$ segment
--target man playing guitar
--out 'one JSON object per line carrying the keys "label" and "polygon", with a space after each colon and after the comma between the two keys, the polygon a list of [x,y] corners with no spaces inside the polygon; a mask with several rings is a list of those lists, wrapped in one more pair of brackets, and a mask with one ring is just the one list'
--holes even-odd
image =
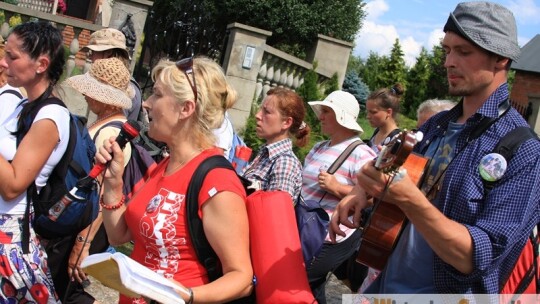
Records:
{"label": "man playing guitar", "polygon": [[[450,95],[463,97],[461,102],[451,110],[437,114],[421,127],[424,138],[413,151],[430,158],[420,189],[406,173],[386,186],[390,177],[374,167],[373,162],[363,166],[358,176],[358,186],[340,202],[331,220],[331,238],[340,233],[338,223],[351,227],[360,227],[360,211],[369,206],[364,190],[375,198],[384,197],[384,201],[397,205],[405,215],[408,221],[382,273],[366,290],[366,294],[498,294],[509,276],[533,228],[540,220],[539,210],[540,194],[540,143],[536,140],[529,140],[523,143],[508,164],[505,172],[499,176],[489,194],[485,194],[479,167],[483,157],[490,153],[504,135],[514,128],[528,125],[516,110],[508,106],[508,94],[507,75],[511,62],[519,57],[515,19],[509,10],[497,4],[485,2],[459,3],[444,27],[445,36],[441,44],[446,54],[445,67],[447,71]],[[354,213],[354,221],[350,222],[346,217]],[[491,121],[486,127],[485,121]]]}

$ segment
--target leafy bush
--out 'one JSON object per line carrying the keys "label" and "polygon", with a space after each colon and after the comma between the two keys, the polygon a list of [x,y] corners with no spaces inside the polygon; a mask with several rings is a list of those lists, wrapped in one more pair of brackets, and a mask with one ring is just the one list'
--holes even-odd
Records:
{"label": "leafy bush", "polygon": [[256,155],[260,148],[264,143],[264,140],[258,137],[256,133],[256,121],[255,116],[256,112],[256,108],[252,108],[250,115],[247,120],[245,129],[240,135],[242,136],[246,145],[252,149],[252,160]]}

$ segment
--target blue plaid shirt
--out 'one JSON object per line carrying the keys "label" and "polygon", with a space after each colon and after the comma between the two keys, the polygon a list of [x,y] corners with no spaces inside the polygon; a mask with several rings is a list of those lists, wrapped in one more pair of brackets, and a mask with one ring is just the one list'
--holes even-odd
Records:
{"label": "blue plaid shirt", "polygon": [[286,139],[270,144],[262,146],[259,152],[255,158],[247,167],[243,176],[250,180],[260,181],[262,190],[281,190],[289,193],[295,202],[300,193],[302,182],[302,167],[300,162],[292,150],[292,143],[291,139],[287,138]]}
{"label": "blue plaid shirt", "polygon": [[[509,131],[519,126],[528,126],[518,112],[512,108],[478,138],[467,143],[467,139],[482,117],[498,117],[498,105],[508,98],[507,84],[503,84],[493,93],[476,113],[467,120],[456,144],[456,157],[448,167],[439,194],[433,203],[449,218],[466,226],[473,240],[473,257],[474,269],[470,275],[464,275],[435,255],[434,259],[433,272],[435,288],[438,293],[498,293],[503,285],[534,226],[540,222],[540,142],[536,140],[529,140],[522,144],[510,162],[504,175],[496,184],[487,197],[484,197],[484,187],[478,168],[481,158],[492,151],[501,138]],[[450,120],[455,122],[462,112],[461,104],[449,111],[438,114],[421,127],[425,135],[424,140],[415,147],[416,152],[425,154],[429,145],[436,137],[442,138]]]}

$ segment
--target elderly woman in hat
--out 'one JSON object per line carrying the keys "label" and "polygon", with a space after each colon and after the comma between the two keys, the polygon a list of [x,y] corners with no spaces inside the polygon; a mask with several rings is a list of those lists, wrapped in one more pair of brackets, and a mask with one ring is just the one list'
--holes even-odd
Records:
{"label": "elderly woman in hat", "polygon": [[269,90],[255,117],[257,125],[256,132],[258,137],[263,139],[267,142],[260,149],[254,160],[246,167],[243,176],[249,180],[256,183],[263,190],[278,190],[288,192],[295,202],[300,194],[302,165],[292,150],[294,144],[290,138],[295,137],[295,144],[300,147],[307,145],[310,130],[303,120],[306,112],[302,98],[294,92],[283,88],[274,88]]}
{"label": "elderly woman in hat", "polygon": [[[91,34],[88,44],[81,49],[81,51],[88,51],[88,58],[93,62],[100,59],[116,58],[122,61],[128,69],[129,67],[130,57],[126,43],[125,35],[119,30],[112,28],[104,28]],[[137,120],[142,109],[142,96],[141,91],[134,79],[129,85],[134,93],[131,99],[131,106],[123,110],[126,117],[130,120]]]}
{"label": "elderly woman in hat", "polygon": [[[302,176],[302,196],[304,200],[315,200],[331,215],[341,199],[351,191],[356,182],[356,174],[365,163],[373,159],[376,155],[372,149],[363,144],[357,146],[334,173],[330,174],[326,171],[347,147],[356,141],[360,140],[359,136],[363,131],[356,121],[360,110],[358,102],[352,94],[342,91],[334,91],[322,101],[314,101],[309,104],[320,120],[322,133],[330,138],[316,144],[306,156]],[[307,261],[308,278],[314,295],[319,303],[326,303],[325,294],[325,285],[328,272],[333,271],[353,254],[358,246],[361,234],[359,230],[342,228],[346,230],[346,236],[334,244],[330,243],[328,236],[318,256],[311,261]]]}
{"label": "elderly woman in hat", "polygon": [[[104,140],[119,134],[120,129],[112,126],[102,127],[113,121],[119,121],[123,123],[128,120],[122,110],[131,108],[131,97],[134,94],[129,85],[130,73],[120,59],[114,57],[106,59],[98,59],[92,66],[89,72],[84,74],[71,77],[66,80],[66,84],[72,87],[84,96],[89,108],[97,117],[95,121],[88,126],[89,133],[94,139],[97,149],[101,146]],[[124,149],[124,154],[128,159],[131,154],[130,145],[126,145]],[[97,138],[94,137],[99,130]]]}

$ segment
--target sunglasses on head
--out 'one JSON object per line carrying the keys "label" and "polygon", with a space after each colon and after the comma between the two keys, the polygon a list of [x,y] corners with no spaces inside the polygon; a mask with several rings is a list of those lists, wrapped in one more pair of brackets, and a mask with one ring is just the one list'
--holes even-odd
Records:
{"label": "sunglasses on head", "polygon": [[[197,90],[194,73],[193,66],[193,57],[189,57],[180,60],[175,63],[177,68],[185,73],[186,77],[187,78],[194,95],[195,102],[196,102],[198,97]],[[193,82],[190,80],[190,76],[188,75],[191,75]]]}

